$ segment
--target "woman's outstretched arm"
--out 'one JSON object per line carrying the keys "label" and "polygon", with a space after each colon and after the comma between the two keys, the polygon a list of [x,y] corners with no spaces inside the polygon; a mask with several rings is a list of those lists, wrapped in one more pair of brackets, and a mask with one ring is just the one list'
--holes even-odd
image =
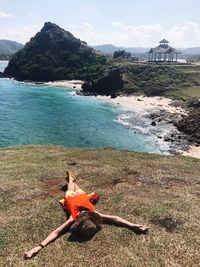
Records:
{"label": "woman's outstretched arm", "polygon": [[149,227],[141,225],[135,224],[133,224],[133,223],[122,218],[118,216],[117,216],[102,214],[98,212],[98,214],[102,217],[103,221],[103,222],[108,223],[109,223],[121,226],[130,228],[131,229],[135,230],[139,232],[144,232],[148,231]]}
{"label": "woman's outstretched arm", "polygon": [[55,240],[60,236],[66,232],[70,227],[73,223],[74,221],[72,217],[70,217],[67,221],[55,230],[50,233],[47,237],[47,238],[43,240],[40,244],[24,254],[24,258],[27,259],[34,257],[43,247],[47,246],[47,245]]}

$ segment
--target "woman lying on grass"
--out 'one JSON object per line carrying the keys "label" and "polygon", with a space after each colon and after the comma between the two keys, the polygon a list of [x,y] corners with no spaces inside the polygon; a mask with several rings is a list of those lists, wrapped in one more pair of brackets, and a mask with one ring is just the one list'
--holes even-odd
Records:
{"label": "woman lying on grass", "polygon": [[66,193],[65,198],[63,205],[64,208],[70,215],[69,219],[63,224],[55,230],[48,235],[40,244],[24,254],[25,260],[33,257],[43,248],[63,234],[68,231],[74,234],[76,234],[86,239],[89,239],[99,230],[102,223],[106,223],[115,224],[120,226],[127,227],[139,233],[145,233],[148,231],[148,227],[134,224],[117,216],[114,216],[102,214],[96,211],[87,194],[82,190],[79,187],[75,182],[75,178],[72,173],[68,172],[66,178],[68,182],[68,189]]}

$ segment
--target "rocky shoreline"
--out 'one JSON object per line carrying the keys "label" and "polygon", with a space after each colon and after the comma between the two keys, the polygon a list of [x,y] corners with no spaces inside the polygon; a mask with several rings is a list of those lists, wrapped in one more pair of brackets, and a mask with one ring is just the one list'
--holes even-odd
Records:
{"label": "rocky shoreline", "polygon": [[[148,130],[152,131],[157,137],[159,139],[167,144],[169,148],[169,152],[172,154],[181,154],[195,157],[200,158],[200,154],[199,139],[196,137],[200,136],[198,131],[199,127],[200,119],[197,115],[193,116],[195,112],[199,114],[199,109],[192,109],[188,108],[187,110],[180,107],[179,103],[163,97],[128,96],[121,96],[114,98],[102,96],[97,97],[112,104],[120,106],[126,109],[126,110],[139,112],[143,116],[149,119],[149,123]],[[167,129],[164,135],[159,133],[159,129],[163,128],[163,127]],[[134,129],[134,121],[129,120],[130,124],[132,124]],[[192,126],[195,120],[196,122],[196,128]],[[192,134],[192,128],[195,131]],[[192,149],[192,153],[188,152]],[[190,129],[190,132],[187,130]]]}
{"label": "rocky shoreline", "polygon": [[194,144],[189,141],[191,137],[182,132],[177,129],[176,124],[180,122],[182,118],[183,117],[179,115],[181,114],[171,113],[164,110],[160,110],[152,113],[146,116],[151,120],[151,125],[154,126],[158,126],[164,124],[173,125],[175,126],[173,130],[165,135],[161,136],[157,135],[157,137],[163,140],[168,144],[170,149],[169,153],[174,154],[181,153],[181,151],[183,151],[187,150],[189,146]]}

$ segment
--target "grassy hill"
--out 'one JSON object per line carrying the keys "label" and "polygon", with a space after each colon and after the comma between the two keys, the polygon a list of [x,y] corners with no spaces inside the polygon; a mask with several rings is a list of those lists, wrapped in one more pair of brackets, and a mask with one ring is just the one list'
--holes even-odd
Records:
{"label": "grassy hill", "polygon": [[[67,149],[56,146],[28,146],[0,150],[0,166],[1,170],[0,183],[1,198],[0,235],[0,247],[1,251],[0,266],[120,266],[199,266],[199,235],[200,227],[199,223],[200,213],[199,205],[200,169],[200,160],[178,156],[174,157],[114,150],[110,149],[94,150]],[[69,241],[69,234],[65,234],[43,250],[34,258],[27,262],[23,262],[23,253],[39,243],[51,231],[65,221],[66,218],[57,201],[63,196],[62,187],[64,183],[63,175],[67,169],[71,169],[78,177],[78,182],[82,188],[88,192],[94,191],[100,193],[101,198],[96,208],[105,213],[116,214],[137,223],[151,223],[152,229],[148,235],[137,235],[129,230],[108,225],[103,225],[102,230],[90,241],[83,243]]]}
{"label": "grassy hill", "polygon": [[186,101],[196,97],[200,97],[200,66],[196,65],[164,64],[142,63],[134,62],[130,60],[127,60],[120,58],[116,59],[111,59],[110,64],[114,67],[120,69],[121,73],[122,73],[123,87],[122,91],[119,93],[134,94],[144,94],[148,96],[155,96],[159,95],[169,97],[175,99]]}

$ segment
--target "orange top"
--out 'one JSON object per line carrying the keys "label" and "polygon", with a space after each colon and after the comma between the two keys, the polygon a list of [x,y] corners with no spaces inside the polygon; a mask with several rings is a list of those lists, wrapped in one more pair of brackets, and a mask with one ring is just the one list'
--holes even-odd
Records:
{"label": "orange top", "polygon": [[90,203],[89,197],[84,193],[80,193],[82,194],[71,196],[67,196],[69,197],[65,198],[64,204],[64,208],[71,214],[74,220],[76,220],[78,216],[79,210],[79,209],[77,208],[82,207],[86,208],[93,212],[95,211],[95,209],[91,202]]}

